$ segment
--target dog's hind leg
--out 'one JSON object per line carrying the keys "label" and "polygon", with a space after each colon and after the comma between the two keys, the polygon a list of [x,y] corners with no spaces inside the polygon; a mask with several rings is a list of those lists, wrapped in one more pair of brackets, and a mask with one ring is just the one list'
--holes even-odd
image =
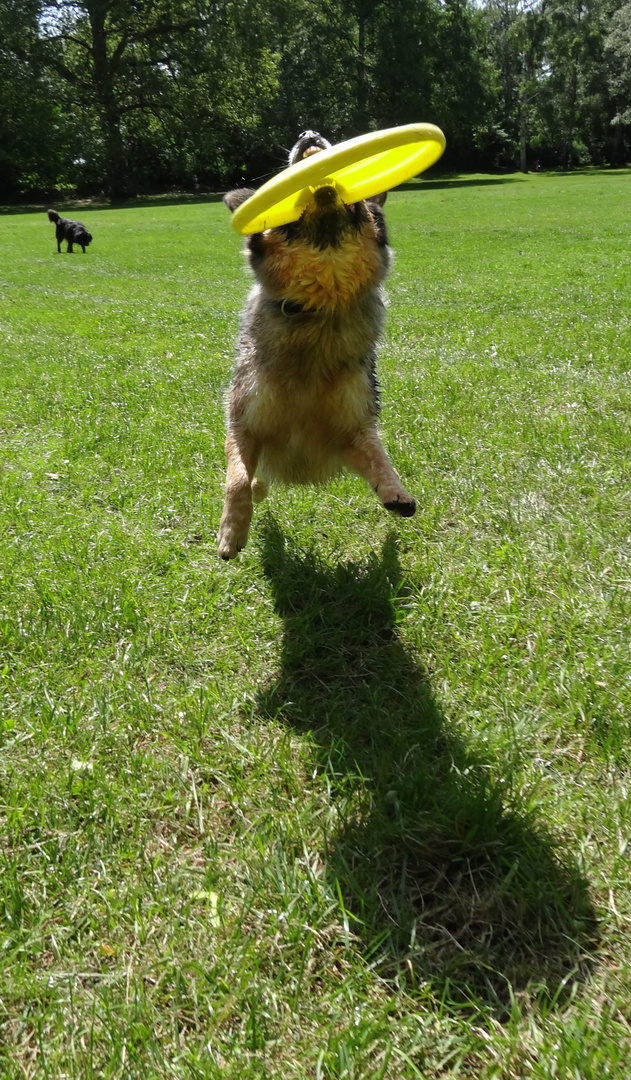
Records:
{"label": "dog's hind leg", "polygon": [[370,429],[357,436],[351,446],[344,451],[344,461],[347,467],[365,479],[375,491],[385,508],[404,517],[411,517],[416,511],[416,501],[403,487],[398,475],[389,460],[376,430]]}
{"label": "dog's hind leg", "polygon": [[230,430],[226,440],[226,453],[228,463],[224,506],[218,536],[218,553],[224,560],[233,559],[246,544],[252,515],[252,503],[253,499],[252,484],[258,457],[258,449],[248,437],[237,438],[234,430]]}
{"label": "dog's hind leg", "polygon": [[269,490],[269,484],[264,480],[259,477],[254,477],[251,486],[253,502],[257,504],[263,501],[267,497]]}

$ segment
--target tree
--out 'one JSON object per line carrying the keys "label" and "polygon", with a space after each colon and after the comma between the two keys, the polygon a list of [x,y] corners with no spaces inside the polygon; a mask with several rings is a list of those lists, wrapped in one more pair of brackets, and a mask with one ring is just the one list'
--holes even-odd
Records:
{"label": "tree", "polygon": [[499,78],[499,119],[511,156],[518,159],[521,172],[528,172],[527,150],[532,121],[532,112],[540,89],[541,59],[545,29],[540,0],[488,0],[484,13],[489,32],[491,53]]}
{"label": "tree", "polygon": [[195,79],[203,87],[205,74],[208,88],[220,96],[224,74],[236,96],[239,77],[250,86],[263,66],[265,76],[258,81],[258,93],[263,96],[269,73],[265,48],[234,49],[233,42],[253,41],[251,35],[239,33],[240,28],[257,24],[258,7],[242,0],[73,0],[51,0],[42,7],[41,23],[42,33],[33,55],[65,84],[67,109],[78,109],[97,123],[89,132],[87,153],[93,158],[111,197],[122,197],[129,193],[136,155],[129,152],[134,144],[148,146],[150,132],[163,150],[169,146],[169,114],[176,112],[184,89],[184,97],[193,100]]}
{"label": "tree", "polygon": [[445,129],[452,161],[469,153],[474,143],[476,126],[488,116],[493,102],[493,75],[485,55],[485,28],[470,0],[301,0],[285,6],[280,35],[282,59],[279,71],[279,95],[273,111],[275,129],[293,133],[305,126],[316,126],[335,140],[372,130],[421,120],[436,122]]}
{"label": "tree", "polygon": [[[469,0],[445,0],[440,6],[440,17],[436,48],[436,83],[434,98],[437,121],[448,136],[448,156],[462,164],[475,160],[477,145],[477,130],[490,125],[496,102],[496,77],[488,60],[488,36],[481,11],[475,9]],[[451,156],[449,150],[449,138],[452,144]]]}
{"label": "tree", "polygon": [[605,117],[607,92],[603,53],[604,26],[606,15],[603,0],[545,0],[544,10],[547,23],[544,57],[548,73],[542,88],[540,113],[551,140],[557,146],[560,163],[569,170],[575,163],[586,164],[602,151],[602,132],[606,125]]}
{"label": "tree", "polygon": [[631,124],[631,3],[628,2],[612,14],[604,44],[604,52],[608,83],[615,111],[611,121],[615,132],[612,157],[615,164],[620,161],[625,127]]}
{"label": "tree", "polygon": [[17,194],[22,187],[53,188],[67,163],[69,135],[55,101],[56,96],[44,68],[31,60],[30,48],[37,39],[38,27],[38,0],[0,0],[0,191],[9,196]]}

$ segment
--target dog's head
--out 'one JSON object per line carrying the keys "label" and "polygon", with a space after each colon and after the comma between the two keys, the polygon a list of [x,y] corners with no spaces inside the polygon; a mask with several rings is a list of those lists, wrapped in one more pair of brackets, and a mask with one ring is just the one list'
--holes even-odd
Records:
{"label": "dog's head", "polygon": [[60,219],[60,215],[55,211],[50,209],[46,212],[50,222],[57,223]]}
{"label": "dog's head", "polygon": [[322,150],[329,149],[331,145],[326,139],[317,132],[309,129],[301,133],[289,153],[288,160],[288,164],[291,166],[304,159]]}
{"label": "dog's head", "polygon": [[[352,204],[344,203],[333,185],[317,187],[298,221],[249,236],[246,241],[246,249],[255,275],[271,299],[288,300],[305,310],[334,310],[348,307],[381,282],[387,273],[390,260],[383,206],[385,195]],[[289,154],[289,165],[294,164],[331,146],[318,132],[308,130],[301,134]],[[225,194],[224,201],[232,212],[254,193],[252,189],[239,189]]]}

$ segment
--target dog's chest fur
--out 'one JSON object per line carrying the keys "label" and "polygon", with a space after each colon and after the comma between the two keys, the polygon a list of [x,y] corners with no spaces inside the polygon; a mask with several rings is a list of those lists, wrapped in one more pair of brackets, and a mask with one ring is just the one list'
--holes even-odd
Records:
{"label": "dog's chest fur", "polygon": [[374,240],[368,229],[345,238],[343,243],[336,247],[316,248],[300,239],[290,243],[285,240],[281,230],[271,230],[264,238],[267,271],[278,283],[285,296],[309,309],[330,310],[347,308],[374,283],[378,270],[379,262]]}
{"label": "dog's chest fur", "polygon": [[339,452],[354,432],[377,414],[374,345],[381,322],[382,305],[370,304],[358,319],[356,314],[350,322],[338,314],[307,313],[287,316],[268,299],[259,285],[251,293],[241,338],[238,363],[231,390],[233,421],[248,430],[261,446],[259,472],[267,478],[286,483],[323,482],[340,469]]}

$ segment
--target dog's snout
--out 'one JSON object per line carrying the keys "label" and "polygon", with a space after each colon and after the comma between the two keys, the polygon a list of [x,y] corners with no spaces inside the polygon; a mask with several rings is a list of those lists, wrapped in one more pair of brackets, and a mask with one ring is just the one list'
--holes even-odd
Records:
{"label": "dog's snout", "polygon": [[334,187],[327,185],[316,189],[314,193],[314,198],[316,203],[319,208],[324,209],[332,207],[337,203],[338,199],[337,193]]}

